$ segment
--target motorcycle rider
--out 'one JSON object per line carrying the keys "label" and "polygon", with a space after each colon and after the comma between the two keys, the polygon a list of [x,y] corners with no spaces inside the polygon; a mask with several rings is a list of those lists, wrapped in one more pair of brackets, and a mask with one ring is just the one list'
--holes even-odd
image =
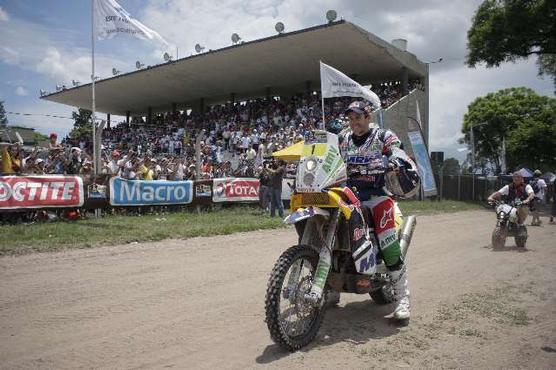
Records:
{"label": "motorcycle rider", "polygon": [[[488,202],[492,202],[503,197],[506,203],[514,203],[516,199],[521,200],[521,204],[524,205],[530,204],[535,195],[533,188],[529,184],[525,184],[523,176],[518,170],[512,174],[512,183],[503,187],[489,196],[487,200]],[[518,226],[523,226],[528,214],[528,207],[521,206],[517,210],[517,222]]]}
{"label": "motorcycle rider", "polygon": [[[351,103],[344,113],[349,120],[349,128],[340,134],[340,151],[347,167],[347,186],[356,190],[358,199],[362,202],[362,206],[369,209],[379,243],[382,258],[385,262],[392,285],[396,304],[393,317],[399,320],[409,319],[410,315],[409,289],[407,279],[406,267],[401,256],[400,245],[397,236],[395,218],[395,204],[392,195],[410,196],[416,192],[419,182],[419,177],[416,166],[400,147],[402,143],[393,131],[371,126],[371,119],[372,105],[364,101],[356,101]],[[357,265],[357,255],[361,256],[360,250],[370,243],[367,239],[363,244],[357,240],[362,239],[360,229],[354,228],[352,232],[352,240],[357,249],[352,252]],[[379,171],[372,170],[374,167],[383,169]]]}

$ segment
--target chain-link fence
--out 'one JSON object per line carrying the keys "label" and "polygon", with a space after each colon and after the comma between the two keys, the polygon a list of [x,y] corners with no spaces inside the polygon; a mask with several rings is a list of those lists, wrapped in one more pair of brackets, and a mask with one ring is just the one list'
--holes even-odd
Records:
{"label": "chain-link fence", "polygon": [[508,183],[496,177],[490,177],[466,175],[443,175],[435,174],[435,178],[438,186],[438,195],[440,199],[446,199],[464,201],[486,201],[489,195]]}

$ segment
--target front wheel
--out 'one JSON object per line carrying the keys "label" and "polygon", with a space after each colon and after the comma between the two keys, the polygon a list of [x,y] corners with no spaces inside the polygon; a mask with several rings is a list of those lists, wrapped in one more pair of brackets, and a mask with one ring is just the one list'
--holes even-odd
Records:
{"label": "front wheel", "polygon": [[[313,279],[319,259],[317,252],[309,246],[299,245],[290,248],[282,254],[274,266],[268,283],[265,302],[266,321],[272,340],[279,345],[287,350],[294,351],[310,343],[315,337],[322,323],[324,315],[324,305],[320,304],[316,307],[305,299],[305,294],[311,290]],[[323,297],[322,302],[327,298]]]}
{"label": "front wheel", "polygon": [[493,231],[492,234],[492,245],[494,249],[500,249],[504,248],[507,235],[507,231],[505,227],[501,225],[497,225]]}
{"label": "front wheel", "polygon": [[384,285],[379,289],[369,292],[370,297],[372,298],[375,303],[379,305],[383,305],[391,303],[395,301],[394,293],[392,285],[389,283]]}

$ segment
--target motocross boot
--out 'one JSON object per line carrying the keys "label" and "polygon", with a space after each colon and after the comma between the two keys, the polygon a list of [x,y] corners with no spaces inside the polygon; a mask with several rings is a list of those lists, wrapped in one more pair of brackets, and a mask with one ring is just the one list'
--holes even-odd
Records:
{"label": "motocross boot", "polygon": [[401,265],[403,266],[398,270],[389,270],[388,274],[390,278],[393,290],[396,307],[393,313],[393,318],[400,320],[405,320],[409,319],[410,315],[410,302],[409,298],[410,294],[407,278],[405,265]]}

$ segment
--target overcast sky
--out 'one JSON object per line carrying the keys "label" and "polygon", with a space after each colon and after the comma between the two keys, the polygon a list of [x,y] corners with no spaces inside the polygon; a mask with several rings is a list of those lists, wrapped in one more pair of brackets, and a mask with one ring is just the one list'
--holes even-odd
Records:
{"label": "overcast sky", "polygon": [[[274,26],[277,21],[283,22],[287,32],[325,23],[325,12],[330,9],[336,10],[339,17],[356,24],[388,41],[395,38],[408,39],[408,50],[425,62],[438,60],[442,56],[443,62],[430,65],[430,150],[445,150],[448,156],[456,156],[461,159],[464,154],[457,152],[462,120],[468,105],[475,97],[504,88],[515,86],[528,86],[540,94],[553,96],[554,89],[550,78],[541,79],[537,75],[537,67],[533,59],[492,69],[481,68],[471,69],[462,64],[466,51],[466,33],[470,26],[473,13],[481,1],[473,0],[448,1],[442,0],[421,0],[417,1],[321,0],[302,2],[298,0],[219,0],[119,0],[120,5],[141,21],[178,47],[180,57],[191,55],[197,42],[213,50],[231,44],[230,35],[237,32],[245,42],[275,34]],[[86,82],[90,73],[91,53],[90,0],[0,0],[0,100],[4,100],[6,111],[71,116],[72,108],[38,100],[39,88],[54,92],[56,83],[71,85],[72,79]],[[97,76],[110,77],[113,66],[124,72],[134,70],[137,59],[149,64],[161,63],[163,51],[154,44],[126,37],[98,42],[96,56]],[[63,135],[72,128],[72,120],[43,117],[25,117],[8,115],[10,123],[34,127],[44,133],[55,131]]]}

